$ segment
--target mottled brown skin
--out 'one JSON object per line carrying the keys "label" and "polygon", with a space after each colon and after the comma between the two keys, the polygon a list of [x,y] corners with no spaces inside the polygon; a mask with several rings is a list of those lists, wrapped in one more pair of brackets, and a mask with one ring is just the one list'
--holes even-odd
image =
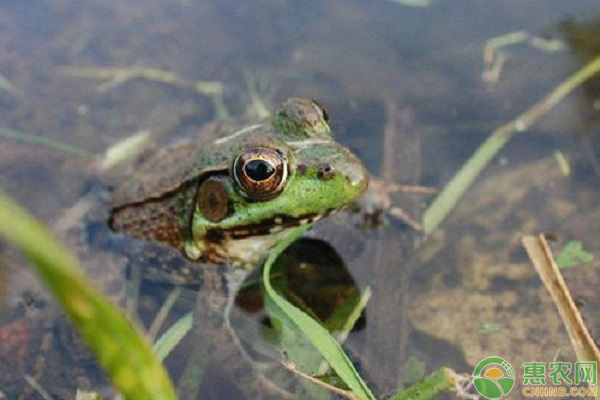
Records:
{"label": "mottled brown skin", "polygon": [[[183,249],[184,239],[190,235],[188,229],[195,202],[202,201],[201,205],[206,205],[206,201],[210,194],[200,190],[215,188],[210,185],[203,185],[211,175],[229,170],[230,157],[224,153],[206,151],[215,140],[239,129],[239,125],[228,123],[223,124],[211,124],[198,135],[199,139],[192,141],[187,140],[161,150],[156,154],[133,166],[128,174],[121,178],[112,190],[112,208],[109,225],[114,232],[123,234],[139,239],[164,243],[176,249],[184,255]],[[227,207],[226,200],[221,193],[216,193],[217,204],[213,203],[205,212],[217,221]],[[218,258],[207,256],[202,261],[219,262]],[[222,238],[214,237],[216,243]],[[210,162],[210,166],[203,165]]]}
{"label": "mottled brown skin", "polygon": [[167,196],[167,197],[146,202],[114,210],[110,221],[110,227],[116,232],[120,232],[139,239],[163,242],[181,251],[182,250],[183,238],[177,215],[177,201],[176,196]]}
{"label": "mottled brown skin", "polygon": [[123,233],[138,239],[163,242],[181,251],[185,234],[182,230],[182,225],[189,224],[193,208],[192,204],[196,201],[198,187],[197,180],[177,184],[174,189],[139,201],[131,201],[125,204],[116,203],[114,199],[109,225],[115,232]]}

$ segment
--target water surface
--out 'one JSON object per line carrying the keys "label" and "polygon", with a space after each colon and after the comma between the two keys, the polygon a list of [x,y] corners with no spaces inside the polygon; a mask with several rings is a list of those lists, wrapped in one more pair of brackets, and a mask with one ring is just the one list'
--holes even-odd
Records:
{"label": "water surface", "polygon": [[[1,0],[0,5],[0,73],[7,82],[0,91],[0,124],[3,128],[64,142],[83,150],[78,155],[0,134],[0,187],[43,220],[51,224],[86,191],[93,177],[89,154],[101,154],[108,146],[138,131],[166,129],[183,114],[188,131],[217,118],[212,98],[166,85],[139,80],[98,92],[99,80],[77,78],[65,73],[67,67],[148,67],[174,72],[189,80],[219,81],[224,87],[224,102],[233,116],[247,111],[253,81],[260,95],[272,106],[291,96],[315,98],[328,107],[336,137],[363,158],[373,175],[398,183],[442,187],[491,132],[532,105],[599,51],[597,36],[600,10],[594,1],[438,1],[427,7],[410,7],[384,0],[365,2],[347,0],[313,1],[260,0],[256,1],[141,1]],[[551,303],[520,246],[520,235],[550,231],[558,234],[557,253],[567,240],[581,240],[588,251],[598,254],[597,231],[599,172],[595,83],[573,94],[527,132],[517,136],[494,160],[441,229],[445,233],[439,249],[420,263],[415,261],[415,253],[427,240],[388,215],[387,226],[330,241],[332,248],[317,245],[327,264],[343,264],[348,271],[320,283],[335,296],[347,292],[350,283],[373,289],[373,300],[346,346],[362,372],[378,393],[389,395],[411,378],[403,366],[408,359],[423,361],[427,372],[444,365],[469,374],[480,359],[498,354],[517,366],[532,360],[551,361],[559,348],[569,361],[573,356],[566,334]],[[491,38],[521,31],[521,41],[500,50],[505,60],[496,82],[484,82],[484,47]],[[3,324],[23,317],[23,293],[38,293],[30,278],[17,274],[8,280]],[[575,296],[593,305],[596,301],[597,261],[565,272]],[[393,204],[403,207],[416,221],[431,200],[431,196],[393,195]],[[241,307],[259,320],[260,299],[250,292]],[[299,277],[297,292],[313,299],[319,287],[305,284],[316,276]],[[558,150],[571,162],[571,172],[565,176],[554,158]],[[596,325],[594,307],[587,307],[590,324]],[[18,372],[9,382],[19,381]]]}

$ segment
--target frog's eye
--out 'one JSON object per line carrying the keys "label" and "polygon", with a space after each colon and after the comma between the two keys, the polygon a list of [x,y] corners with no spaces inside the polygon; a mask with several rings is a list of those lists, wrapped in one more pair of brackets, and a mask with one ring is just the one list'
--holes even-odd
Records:
{"label": "frog's eye", "polygon": [[239,187],[242,194],[250,199],[263,201],[276,197],[281,191],[287,182],[288,172],[286,160],[280,152],[269,148],[261,147],[247,149],[235,159],[233,166],[233,171],[235,180]]}

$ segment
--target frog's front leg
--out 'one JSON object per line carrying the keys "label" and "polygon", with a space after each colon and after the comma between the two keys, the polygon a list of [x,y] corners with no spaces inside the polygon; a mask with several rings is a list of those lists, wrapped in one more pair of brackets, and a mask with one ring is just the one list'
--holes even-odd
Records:
{"label": "frog's front leg", "polygon": [[[293,399],[292,395],[268,380],[259,371],[256,364],[245,351],[237,335],[230,326],[229,314],[234,302],[237,291],[248,274],[248,270],[232,269],[225,265],[207,265],[203,275],[203,283],[197,295],[193,336],[194,346],[200,346],[203,351],[192,351],[187,365],[204,366],[208,364],[227,376],[235,385],[245,398],[254,399]],[[180,382],[180,398],[196,398],[197,385],[186,382]]]}
{"label": "frog's front leg", "polygon": [[371,178],[369,186],[365,194],[358,203],[357,210],[362,217],[359,222],[359,226],[366,228],[374,228],[386,224],[386,215],[392,217],[409,226],[417,232],[424,233],[421,223],[410,215],[400,207],[394,204],[392,197],[393,193],[417,194],[422,195],[430,195],[437,192],[436,188],[417,185],[404,185],[387,182],[385,179]]}

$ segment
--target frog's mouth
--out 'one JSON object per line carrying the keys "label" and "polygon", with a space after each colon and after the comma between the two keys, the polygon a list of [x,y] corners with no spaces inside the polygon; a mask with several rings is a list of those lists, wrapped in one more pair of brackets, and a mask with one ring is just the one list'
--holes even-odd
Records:
{"label": "frog's mouth", "polygon": [[295,227],[312,223],[336,211],[335,208],[323,213],[308,214],[297,217],[282,215],[277,215],[252,224],[228,229],[218,228],[209,229],[203,237],[200,243],[195,244],[196,248],[201,250],[197,257],[189,257],[196,260],[200,257],[206,262],[219,263],[230,263],[235,266],[252,267],[258,263],[272,247],[287,236],[289,231]]}
{"label": "frog's mouth", "polygon": [[294,217],[283,215],[279,215],[262,221],[258,223],[227,229],[209,229],[206,236],[209,240],[217,242],[225,240],[239,240],[257,236],[263,236],[276,234],[285,230],[302,225],[310,224],[335,212],[336,210],[332,209],[322,213],[307,214],[299,217]]}

